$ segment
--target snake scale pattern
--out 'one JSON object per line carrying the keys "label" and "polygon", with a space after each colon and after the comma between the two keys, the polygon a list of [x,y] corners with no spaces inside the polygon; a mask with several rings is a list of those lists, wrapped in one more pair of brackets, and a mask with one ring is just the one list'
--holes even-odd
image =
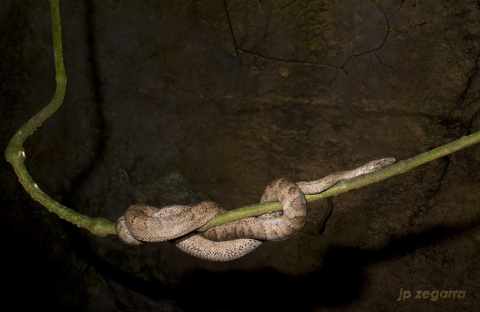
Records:
{"label": "snake scale pattern", "polygon": [[117,220],[116,227],[117,234],[124,243],[132,245],[139,245],[145,242],[157,242],[170,240],[177,247],[193,256],[212,261],[228,261],[240,258],[254,250],[267,240],[277,241],[287,239],[298,233],[305,224],[306,216],[306,202],[304,194],[315,194],[327,189],[339,182],[377,171],[394,163],[395,159],[390,157],[372,161],[362,166],[352,170],[333,173],[319,180],[295,182],[283,178],[273,181],[266,187],[260,202],[281,201],[283,211],[265,214],[257,217],[249,217],[213,227],[201,234],[193,232],[204,225],[217,214],[227,211],[213,201],[204,201],[191,207],[176,205],[164,207],[160,209],[144,204],[134,204],[127,209],[124,215]]}

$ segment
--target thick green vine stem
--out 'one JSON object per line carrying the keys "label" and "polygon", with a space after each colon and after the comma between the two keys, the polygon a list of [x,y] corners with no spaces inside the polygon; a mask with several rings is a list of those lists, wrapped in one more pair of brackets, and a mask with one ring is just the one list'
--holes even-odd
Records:
{"label": "thick green vine stem", "polygon": [[[33,117],[16,132],[8,144],[5,154],[7,161],[11,163],[20,182],[32,198],[60,217],[99,236],[104,236],[110,234],[115,234],[115,223],[103,218],[90,218],[64,206],[57,202],[40,190],[29,174],[24,164],[25,154],[23,143],[41,124],[59,108],[63,101],[65,95],[67,79],[64,67],[62,45],[59,0],[50,0],[51,10],[53,41],[56,78],[56,90],[50,103]],[[336,195],[374,183],[405,172],[433,160],[480,142],[480,131],[406,160],[401,161],[391,166],[370,174],[336,184],[331,188],[321,193],[306,196],[307,202],[310,202]],[[262,214],[282,210],[280,202],[270,202],[239,208],[216,216],[199,230],[203,231],[211,227],[246,217],[257,216]]]}
{"label": "thick green vine stem", "polygon": [[[480,131],[472,134],[413,157],[399,162],[395,164],[370,174],[358,177],[351,180],[343,181],[338,183],[332,187],[318,194],[305,195],[307,202],[312,202],[324,198],[330,197],[369,185],[406,172],[414,168],[431,161],[480,142]],[[205,225],[198,230],[204,231],[211,227],[239,219],[263,214],[275,211],[280,211],[282,208],[280,202],[267,202],[269,203],[260,204],[239,208],[220,215],[216,216]]]}
{"label": "thick green vine stem", "polygon": [[50,211],[56,214],[61,218],[71,222],[80,227],[90,230],[93,234],[101,236],[115,233],[114,224],[105,218],[90,218],[66,207],[57,202],[40,190],[27,171],[24,162],[26,156],[23,146],[23,142],[50,116],[59,108],[63,101],[65,95],[67,79],[63,59],[59,0],[50,0],[51,10],[52,27],[56,81],[56,89],[53,97],[50,103],[26,123],[14,134],[7,147],[5,154],[7,161],[11,163],[20,182],[33,199],[37,201],[44,206]]}

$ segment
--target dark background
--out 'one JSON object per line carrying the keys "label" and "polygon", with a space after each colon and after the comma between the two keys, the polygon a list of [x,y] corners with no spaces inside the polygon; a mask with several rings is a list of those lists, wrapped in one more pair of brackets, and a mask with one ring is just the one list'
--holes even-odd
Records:
{"label": "dark background", "polygon": [[[406,159],[479,130],[480,88],[480,3],[476,1],[371,1],[227,1],[237,49],[232,38],[222,1],[61,1],[64,53],[68,82],[65,104],[26,141],[26,166],[40,188],[59,202],[86,215],[116,220],[130,204],[144,202],[160,207],[169,204],[193,204],[208,198],[230,209],[257,203],[267,183],[281,176],[300,181],[317,179],[335,171],[352,169],[371,160],[389,156]],[[299,234],[284,242],[268,242],[242,259],[226,263],[215,263],[191,257],[165,242],[132,248],[119,242],[116,236],[96,237],[57,218],[27,196],[6,160],[0,162],[0,183],[3,283],[9,290],[1,297],[4,305],[64,308],[73,311],[247,311],[267,310],[304,311],[480,311],[480,149],[477,145],[431,162],[412,171],[332,199],[333,211],[324,229],[321,221],[328,210],[326,200],[310,204],[307,224]],[[49,1],[9,1],[0,2],[0,77],[1,151],[16,130],[50,101],[55,87]],[[466,297],[433,300],[412,298],[418,290],[466,290]],[[414,293],[411,299],[397,301],[401,287]]]}

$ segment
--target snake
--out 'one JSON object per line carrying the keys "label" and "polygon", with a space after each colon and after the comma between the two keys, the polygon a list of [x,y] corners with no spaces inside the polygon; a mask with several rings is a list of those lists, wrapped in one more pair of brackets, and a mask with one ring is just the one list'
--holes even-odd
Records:
{"label": "snake", "polygon": [[240,258],[250,253],[266,241],[279,241],[287,239],[297,234],[306,223],[307,206],[305,195],[320,193],[341,181],[349,180],[359,176],[368,174],[389,166],[395,162],[395,158],[389,157],[371,161],[353,170],[336,172],[317,180],[294,182],[285,178],[277,179],[268,184],[261,198],[260,203],[279,201],[282,205],[282,210],[254,217],[250,217],[233,221],[210,228],[201,234],[194,231],[203,226],[216,215],[227,211],[214,201],[204,201],[192,206],[172,205],[161,208],[157,208],[147,204],[135,204],[128,207],[123,215],[119,217],[116,223],[116,232],[121,241],[130,245],[140,245],[146,242],[153,242],[170,241],[181,250],[193,256],[210,261],[228,261]]}

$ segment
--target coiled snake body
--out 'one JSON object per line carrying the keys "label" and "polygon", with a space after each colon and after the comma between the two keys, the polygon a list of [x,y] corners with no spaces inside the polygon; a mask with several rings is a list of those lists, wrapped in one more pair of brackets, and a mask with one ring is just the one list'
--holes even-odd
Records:
{"label": "coiled snake body", "polygon": [[329,188],[339,182],[376,171],[394,163],[395,158],[386,158],[372,161],[354,170],[333,173],[321,179],[313,181],[304,181],[295,183],[287,179],[282,178],[274,181],[269,184],[263,194],[260,202],[280,201],[283,207],[282,211],[241,219],[210,228],[202,234],[190,233],[205,224],[217,214],[227,211],[213,201],[204,201],[191,207],[178,205],[168,206],[160,209],[144,204],[136,204],[129,207],[123,216],[118,219],[116,225],[116,231],[121,240],[127,244],[138,245],[144,242],[156,242],[170,240],[180,249],[194,256],[213,261],[227,261],[239,258],[254,250],[266,240],[284,240],[298,233],[305,223],[306,217],[306,202],[304,194],[315,194]]}

